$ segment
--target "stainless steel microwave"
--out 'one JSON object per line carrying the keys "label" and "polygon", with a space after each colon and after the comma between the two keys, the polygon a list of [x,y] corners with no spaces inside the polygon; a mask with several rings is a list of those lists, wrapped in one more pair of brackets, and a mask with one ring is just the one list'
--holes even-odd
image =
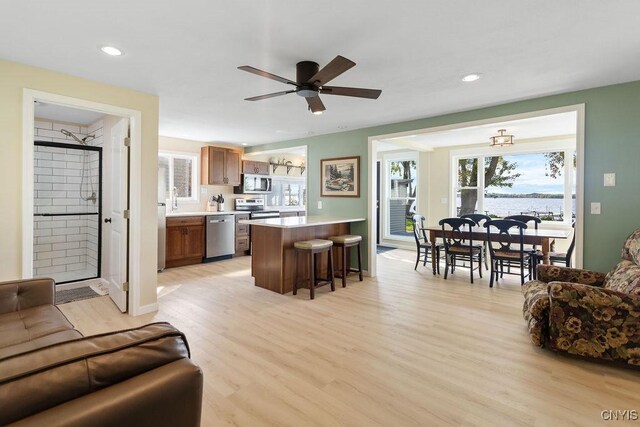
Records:
{"label": "stainless steel microwave", "polygon": [[270,193],[272,190],[272,178],[268,176],[262,175],[246,174],[242,174],[241,185],[238,187],[234,187],[234,194],[257,194]]}

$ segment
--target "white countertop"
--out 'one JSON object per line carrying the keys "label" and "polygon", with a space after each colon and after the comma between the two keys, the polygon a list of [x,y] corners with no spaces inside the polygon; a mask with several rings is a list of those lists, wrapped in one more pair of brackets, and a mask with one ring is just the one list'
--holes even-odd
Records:
{"label": "white countertop", "polygon": [[[168,212],[165,216],[169,218],[172,217],[197,216],[219,215],[230,214],[247,214],[251,212],[247,211],[239,211],[233,210],[231,211],[226,211],[222,212],[214,211],[209,212],[207,211],[196,211],[192,212],[182,211],[170,213]],[[294,208],[264,208],[268,211],[291,212],[304,212],[304,209]]]}
{"label": "white countertop", "polygon": [[295,228],[326,225],[333,224],[365,221],[365,218],[353,217],[327,216],[306,216],[302,217],[294,217],[276,218],[247,220],[241,220],[240,223],[245,224],[255,225],[279,228]]}
{"label": "white countertop", "polygon": [[233,211],[228,211],[220,212],[216,211],[206,212],[208,211],[189,212],[183,211],[185,212],[179,212],[167,213],[166,216],[167,218],[174,217],[197,216],[219,215],[232,214],[247,213],[249,212]]}
{"label": "white countertop", "polygon": [[298,212],[304,212],[305,210],[304,208],[296,207],[267,207],[269,206],[265,207],[265,210],[273,210],[281,212],[289,212],[293,211]]}

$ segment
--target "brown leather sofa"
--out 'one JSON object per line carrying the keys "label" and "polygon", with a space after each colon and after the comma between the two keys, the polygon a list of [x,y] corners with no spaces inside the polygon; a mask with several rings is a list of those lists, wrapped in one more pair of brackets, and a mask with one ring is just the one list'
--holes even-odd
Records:
{"label": "brown leather sofa", "polygon": [[54,282],[48,278],[0,283],[0,425],[31,426],[200,426],[203,383],[202,371],[190,359],[189,347],[184,335],[167,323],[155,323],[133,329],[85,337],[77,331],[54,304]]}

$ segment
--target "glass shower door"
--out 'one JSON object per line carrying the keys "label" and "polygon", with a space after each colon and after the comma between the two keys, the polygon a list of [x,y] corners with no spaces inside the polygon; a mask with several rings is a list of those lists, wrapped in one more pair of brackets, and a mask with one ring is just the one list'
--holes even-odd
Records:
{"label": "glass shower door", "polygon": [[102,188],[102,147],[36,141],[34,149],[34,234],[33,273],[34,277],[51,277],[59,284],[100,277]]}

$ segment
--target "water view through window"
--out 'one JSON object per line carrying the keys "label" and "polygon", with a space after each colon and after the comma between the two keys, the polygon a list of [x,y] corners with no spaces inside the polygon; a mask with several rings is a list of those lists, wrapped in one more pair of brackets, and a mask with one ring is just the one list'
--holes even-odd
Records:
{"label": "water view through window", "polygon": [[[568,216],[575,217],[575,151],[559,151],[540,153],[466,158],[458,159],[458,173],[456,209],[458,215],[480,212],[495,217],[501,217],[518,214],[531,214],[547,221],[566,221]],[[478,171],[478,163],[484,163],[483,171]],[[565,158],[570,160],[565,165]]]}

